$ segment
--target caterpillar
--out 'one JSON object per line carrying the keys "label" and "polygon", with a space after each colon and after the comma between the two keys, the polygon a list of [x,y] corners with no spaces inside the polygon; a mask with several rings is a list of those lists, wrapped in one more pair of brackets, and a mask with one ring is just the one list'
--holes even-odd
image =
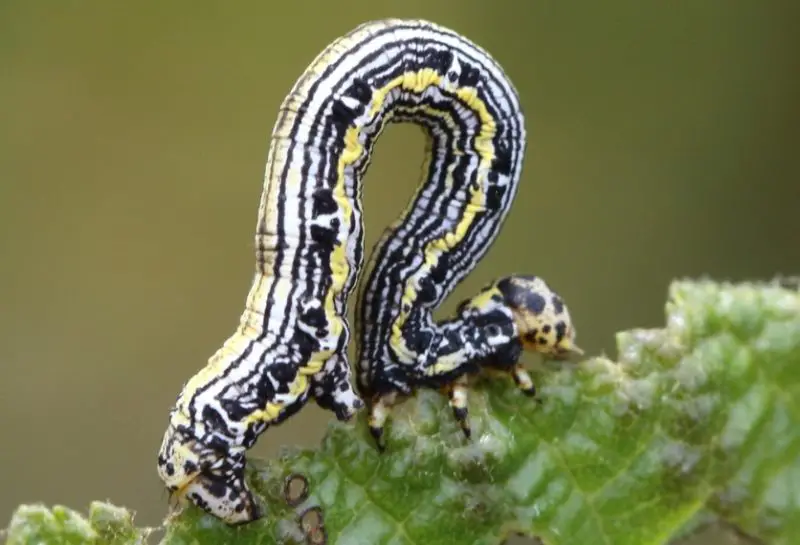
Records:
{"label": "caterpillar", "polygon": [[[467,434],[464,376],[482,367],[495,367],[510,373],[524,392],[534,392],[530,378],[517,363],[521,349],[529,348],[558,357],[575,352],[574,330],[563,302],[541,279],[521,275],[499,279],[459,306],[457,317],[436,324],[430,314],[483,256],[498,233],[516,193],[527,139],[518,94],[496,61],[488,53],[458,33],[426,21],[393,19],[364,23],[326,47],[299,78],[282,104],[271,137],[255,234],[256,273],[237,329],[201,370],[185,383],[172,409],[158,456],[157,471],[173,498],[187,499],[232,526],[253,521],[263,514],[244,479],[245,453],[265,430],[284,421],[312,400],[344,422],[368,404],[372,435],[383,450],[382,431],[391,405],[420,386],[448,390],[455,415]],[[430,139],[423,182],[404,213],[384,234],[372,255],[374,266],[358,299],[356,325],[360,342],[356,382],[346,353],[350,337],[346,306],[365,262],[361,190],[375,141],[389,122],[411,122],[420,126]]]}

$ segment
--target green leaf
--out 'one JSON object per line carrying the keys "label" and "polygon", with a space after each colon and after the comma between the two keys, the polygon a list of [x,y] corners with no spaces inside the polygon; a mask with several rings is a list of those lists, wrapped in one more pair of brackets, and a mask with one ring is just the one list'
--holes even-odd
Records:
{"label": "green leaf", "polygon": [[[465,442],[442,395],[426,390],[393,412],[388,451],[382,456],[375,451],[361,416],[354,426],[333,422],[318,450],[287,450],[275,460],[250,462],[251,483],[263,498],[269,516],[250,525],[233,529],[191,507],[167,520],[162,545],[205,543],[273,544],[307,542],[299,520],[304,510],[315,507],[321,512],[328,544],[495,544],[514,532],[539,537],[546,544],[662,544],[692,532],[710,520],[720,520],[769,544],[797,543],[800,527],[800,294],[795,288],[773,284],[718,284],[710,282],[676,282],[670,288],[666,328],[628,331],[618,334],[619,362],[600,357],[573,364],[547,363],[532,372],[543,402],[539,405],[521,394],[505,378],[483,377],[472,389],[469,406],[474,440]],[[8,531],[8,544],[33,543],[57,534],[63,543],[131,543],[146,536],[120,514],[110,524],[93,514],[88,521],[61,507],[49,511],[37,506],[19,508]],[[308,479],[310,495],[300,506],[290,507],[284,495],[284,480],[294,472]]]}
{"label": "green leaf", "polygon": [[63,506],[55,506],[50,509],[40,504],[24,505],[17,509],[7,530],[7,545],[40,544],[86,544],[133,545],[144,543],[151,530],[134,528],[132,514],[126,510],[104,502],[93,502],[90,507],[90,513],[88,519],[79,513]]}

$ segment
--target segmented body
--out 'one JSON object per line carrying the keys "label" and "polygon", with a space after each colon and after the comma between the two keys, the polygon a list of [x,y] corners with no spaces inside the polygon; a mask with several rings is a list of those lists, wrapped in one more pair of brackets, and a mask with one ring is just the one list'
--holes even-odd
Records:
{"label": "segmented body", "polygon": [[[387,20],[366,23],[329,45],[311,64],[284,100],[272,134],[256,230],[256,272],[238,329],[184,387],[171,414],[159,456],[159,473],[169,489],[232,524],[254,520],[261,513],[243,479],[244,454],[268,426],[276,425],[301,408],[311,398],[346,421],[364,404],[352,385],[346,352],[350,334],[346,317],[347,303],[364,261],[361,185],[376,140],[388,122],[413,122],[423,127],[432,139],[423,183],[405,213],[384,236],[360,306],[361,354],[359,360],[359,387],[375,412],[384,396],[421,385],[448,385],[476,363],[501,353],[520,338],[513,313],[505,303],[496,312],[484,304],[479,313],[434,325],[430,314],[485,253],[508,212],[517,189],[525,145],[525,130],[517,93],[499,65],[482,49],[453,31],[422,21]],[[495,317],[496,327],[486,328],[486,311]]]}
{"label": "segmented body", "polygon": [[[411,82],[409,91],[398,93],[392,107],[408,108],[414,113],[407,118],[425,127],[430,139],[429,152],[424,171],[425,180],[401,217],[386,233],[373,252],[373,267],[359,301],[358,326],[360,336],[359,387],[366,392],[375,391],[377,374],[392,375],[392,367],[417,368],[433,356],[438,337],[448,334],[430,316],[452,290],[475,266],[495,239],[517,191],[526,140],[524,121],[516,91],[501,69],[487,53],[459,36],[426,29],[419,38],[424,45],[418,50],[408,52],[413,57],[398,77]],[[476,348],[478,344],[469,342],[465,348]]]}

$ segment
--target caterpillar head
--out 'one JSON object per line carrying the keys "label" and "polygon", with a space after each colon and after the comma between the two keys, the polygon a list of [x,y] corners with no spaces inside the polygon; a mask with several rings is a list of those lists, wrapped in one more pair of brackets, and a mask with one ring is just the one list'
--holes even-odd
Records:
{"label": "caterpillar head", "polygon": [[214,449],[200,441],[187,426],[170,424],[165,434],[159,454],[157,467],[159,476],[165,484],[170,493],[171,499],[181,502],[187,499],[208,513],[231,525],[243,524],[260,518],[261,513],[257,503],[244,479],[245,458],[243,454],[231,455],[220,449]]}
{"label": "caterpillar head", "polygon": [[533,276],[511,276],[500,280],[494,285],[510,310],[523,348],[541,353],[547,357],[560,360],[582,355],[583,351],[575,343],[576,333],[568,310],[562,298],[549,287],[541,278]]}

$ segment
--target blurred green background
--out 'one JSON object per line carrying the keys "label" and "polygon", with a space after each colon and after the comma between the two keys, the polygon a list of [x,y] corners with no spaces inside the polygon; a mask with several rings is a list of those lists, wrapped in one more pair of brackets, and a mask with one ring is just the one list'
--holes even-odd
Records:
{"label": "blurred green background", "polygon": [[[584,349],[613,354],[615,330],[662,324],[666,289],[671,278],[685,276],[740,280],[800,272],[800,161],[797,156],[800,114],[798,8],[782,1],[560,2],[553,0],[426,0],[281,3],[46,1],[0,1],[0,483],[0,520],[20,502],[64,503],[83,510],[91,499],[109,499],[137,510],[139,524],[158,524],[167,502],[155,472],[155,457],[171,405],[183,381],[196,371],[235,327],[251,280],[253,257],[252,240],[269,135],[280,101],[310,60],[332,39],[365,20],[392,16],[427,18],[458,30],[488,49],[502,64],[520,90],[531,140],[519,196],[504,230],[490,253],[442,309],[446,312],[493,277],[514,271],[541,274],[569,301]],[[371,245],[413,192],[419,176],[424,141],[415,127],[393,126],[379,143],[365,189],[366,242]],[[270,456],[281,443],[315,444],[330,416],[310,406],[290,422],[264,435],[254,452]]]}

